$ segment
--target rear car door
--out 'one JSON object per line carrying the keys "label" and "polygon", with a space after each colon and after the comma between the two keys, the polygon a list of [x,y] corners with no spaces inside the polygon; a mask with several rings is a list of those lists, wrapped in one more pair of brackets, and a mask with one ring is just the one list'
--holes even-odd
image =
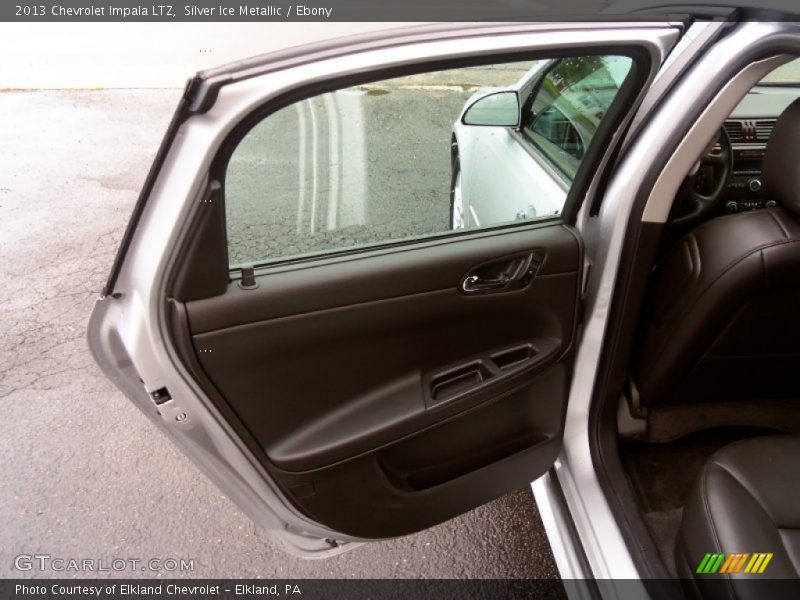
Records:
{"label": "rear car door", "polygon": [[[91,350],[104,372],[257,523],[303,554],[325,553],[351,542],[403,535],[432,526],[534,480],[551,466],[560,448],[580,314],[585,259],[575,216],[601,177],[643,94],[682,31],[679,24],[658,22],[627,24],[540,24],[431,26],[333,42],[259,58],[200,74],[190,81],[144,187],[105,290],[88,325]],[[606,57],[614,58],[613,99],[596,118],[594,135],[572,176],[561,213],[449,230],[453,129],[466,101],[477,89],[510,86],[538,60],[557,61],[603,78]],[[502,163],[511,136],[480,138]],[[540,173],[558,167],[532,152]]]}

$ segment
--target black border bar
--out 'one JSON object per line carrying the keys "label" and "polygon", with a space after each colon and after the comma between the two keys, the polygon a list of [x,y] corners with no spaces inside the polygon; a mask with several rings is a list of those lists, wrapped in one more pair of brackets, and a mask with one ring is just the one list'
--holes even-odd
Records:
{"label": "black border bar", "polygon": [[411,22],[613,20],[639,19],[646,14],[687,14],[712,16],[722,10],[739,8],[746,9],[755,20],[800,20],[800,8],[796,0],[608,0],[437,0],[433,3],[428,0],[254,0],[186,0],[171,4],[171,0],[16,0],[0,2],[0,21],[7,22],[316,22],[332,21],[353,22],[379,21],[384,22],[407,21]]}

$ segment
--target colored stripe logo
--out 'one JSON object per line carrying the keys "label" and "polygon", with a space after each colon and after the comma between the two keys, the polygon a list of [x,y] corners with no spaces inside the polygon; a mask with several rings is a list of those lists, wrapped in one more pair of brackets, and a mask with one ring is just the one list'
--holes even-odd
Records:
{"label": "colored stripe logo", "polygon": [[762,574],[766,569],[773,556],[773,553],[706,553],[696,571],[699,574],[731,574],[743,572],[747,574]]}

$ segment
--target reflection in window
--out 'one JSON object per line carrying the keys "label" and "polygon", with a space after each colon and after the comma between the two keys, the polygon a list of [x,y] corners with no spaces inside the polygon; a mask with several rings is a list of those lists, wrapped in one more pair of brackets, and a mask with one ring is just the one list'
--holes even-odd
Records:
{"label": "reflection in window", "polygon": [[630,58],[619,56],[587,56],[560,59],[553,64],[540,84],[525,113],[524,130],[528,137],[549,161],[553,163],[569,180],[573,179],[586,150],[630,69],[632,62]]}
{"label": "reflection in window", "polygon": [[[375,246],[391,242],[409,242],[462,229],[484,229],[534,219],[558,218],[562,211],[568,187],[597,130],[632,65],[626,57],[592,56],[494,64],[423,73],[368,83],[313,96],[265,116],[238,142],[223,177],[229,260],[231,267],[266,263]],[[472,124],[464,116],[467,109],[482,100],[489,113]]]}
{"label": "reflection in window", "polygon": [[251,129],[235,149],[229,163],[224,182],[229,260],[231,266],[260,263],[329,251],[349,249],[446,232],[451,229],[451,141],[454,126],[469,98],[479,91],[512,85],[531,68],[531,61],[436,71],[389,79],[338,90],[307,99],[270,114]]}

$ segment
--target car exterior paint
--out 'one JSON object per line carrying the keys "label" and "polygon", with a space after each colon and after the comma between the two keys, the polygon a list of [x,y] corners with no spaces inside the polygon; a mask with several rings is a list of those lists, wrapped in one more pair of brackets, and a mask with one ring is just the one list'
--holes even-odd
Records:
{"label": "car exterior paint", "polygon": [[[567,184],[543,164],[543,160],[527,150],[512,127],[464,125],[464,113],[478,100],[499,90],[487,90],[475,94],[468,100],[453,127],[453,134],[458,151],[463,227],[472,228],[510,222],[518,219],[520,214],[532,217],[558,214],[566,198]],[[543,59],[537,62],[516,84],[505,89],[519,93],[521,99],[529,95],[534,84],[553,62]]]}
{"label": "car exterior paint", "polygon": [[[534,141],[521,131],[521,126],[510,127],[467,124],[466,113],[477,102],[502,90],[491,89],[476,93],[467,101],[453,127],[453,135],[458,155],[460,211],[460,219],[453,217],[454,228],[472,228],[506,223],[518,220],[557,216],[564,207],[572,175],[581,161],[561,151],[561,168],[540,148],[547,140]],[[564,101],[561,107],[553,106],[571,125],[575,133],[580,136],[582,147],[587,149],[607,107],[611,104],[630,67],[630,60],[624,57],[608,56],[601,59],[617,86],[613,91],[594,86],[594,72],[573,85],[562,92]],[[501,89],[516,93],[520,107],[526,106],[533,94],[540,94],[540,83],[557,60],[538,60],[514,85]],[[609,98],[597,99],[603,94],[611,94]],[[559,152],[560,148],[554,147],[552,152]]]}

